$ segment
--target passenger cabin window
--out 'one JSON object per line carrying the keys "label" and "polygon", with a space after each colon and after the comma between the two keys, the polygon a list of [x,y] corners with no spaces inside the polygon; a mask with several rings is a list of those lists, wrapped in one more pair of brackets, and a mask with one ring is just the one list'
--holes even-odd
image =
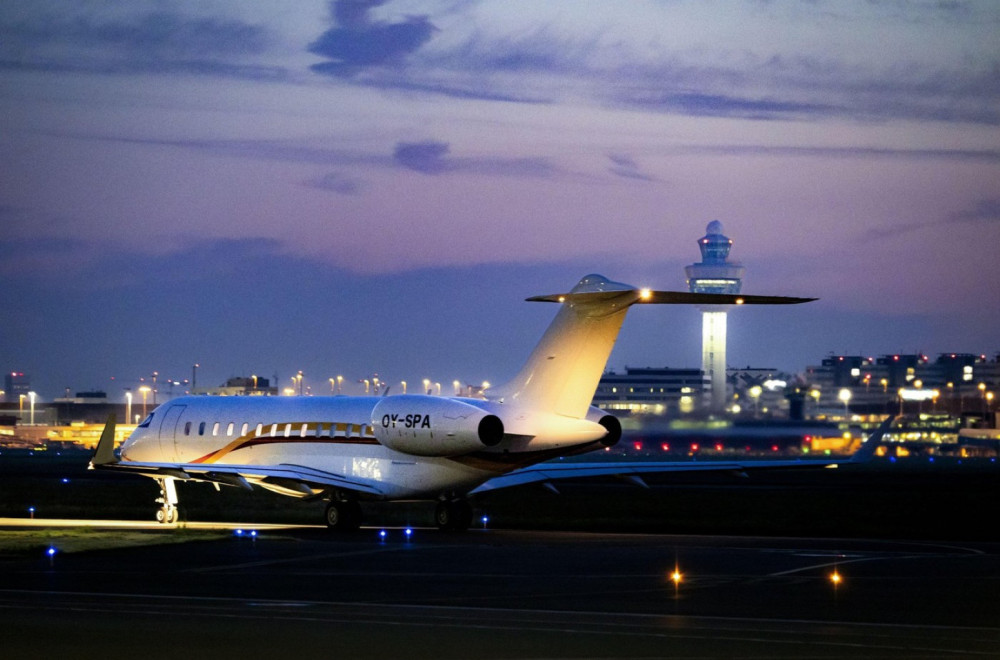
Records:
{"label": "passenger cabin window", "polygon": [[232,436],[234,431],[235,423],[234,422],[230,422],[227,427],[226,435],[228,436]]}
{"label": "passenger cabin window", "polygon": [[185,423],[184,427],[184,431],[183,431],[185,436],[189,436],[190,434],[191,428],[193,423],[189,421]]}
{"label": "passenger cabin window", "polygon": [[277,435],[278,425],[276,424],[272,424],[271,427],[270,431],[270,435],[271,437],[275,437]]}
{"label": "passenger cabin window", "polygon": [[284,437],[290,437],[292,426],[290,423],[285,425],[284,433]]}
{"label": "passenger cabin window", "polygon": [[262,435],[263,433],[263,425],[262,423],[258,423],[256,427],[255,433],[258,437]]}
{"label": "passenger cabin window", "polygon": [[304,438],[307,436],[307,432],[308,424],[303,423],[301,427],[300,433],[300,437]]}
{"label": "passenger cabin window", "polygon": [[219,432],[220,423],[216,421],[213,425],[212,434],[214,436],[218,436]]}
{"label": "passenger cabin window", "polygon": [[201,422],[199,425],[198,436],[203,436],[205,432],[206,422]]}
{"label": "passenger cabin window", "polygon": [[245,422],[242,424],[240,436],[245,436],[247,433],[249,427],[248,423]]}

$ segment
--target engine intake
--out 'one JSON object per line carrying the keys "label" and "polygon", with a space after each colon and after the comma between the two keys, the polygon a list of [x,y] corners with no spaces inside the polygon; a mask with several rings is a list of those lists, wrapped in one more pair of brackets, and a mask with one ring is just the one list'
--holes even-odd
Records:
{"label": "engine intake", "polygon": [[393,450],[417,456],[438,457],[456,456],[498,445],[504,438],[504,426],[499,417],[467,403],[451,399],[422,395],[399,395],[382,398],[372,410],[372,425],[376,439],[383,445]]}

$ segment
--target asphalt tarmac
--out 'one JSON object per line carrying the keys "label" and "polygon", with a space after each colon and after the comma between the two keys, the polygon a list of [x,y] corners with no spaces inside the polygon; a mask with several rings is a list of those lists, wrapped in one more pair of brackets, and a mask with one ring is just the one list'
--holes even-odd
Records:
{"label": "asphalt tarmac", "polygon": [[334,535],[320,528],[266,528],[220,540],[78,553],[0,558],[0,635],[3,658],[221,657],[428,658],[895,658],[1000,657],[1000,544],[897,541],[538,532],[479,529],[455,534],[420,528],[414,530],[366,528],[355,534]]}

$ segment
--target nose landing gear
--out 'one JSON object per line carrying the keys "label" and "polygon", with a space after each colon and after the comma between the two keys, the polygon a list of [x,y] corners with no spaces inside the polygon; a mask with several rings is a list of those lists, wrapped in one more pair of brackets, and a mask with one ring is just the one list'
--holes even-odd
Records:
{"label": "nose landing gear", "polygon": [[160,497],[154,500],[162,506],[156,511],[156,519],[158,523],[165,524],[175,524],[179,518],[177,493],[173,478],[167,477],[163,478],[155,478],[160,487]]}

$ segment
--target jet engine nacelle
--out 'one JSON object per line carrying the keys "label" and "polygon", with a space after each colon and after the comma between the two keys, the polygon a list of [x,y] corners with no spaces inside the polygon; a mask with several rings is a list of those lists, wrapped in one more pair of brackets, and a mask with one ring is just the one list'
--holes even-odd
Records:
{"label": "jet engine nacelle", "polygon": [[383,445],[397,451],[413,455],[432,457],[457,456],[497,445],[504,438],[504,425],[497,416],[464,402],[445,398],[421,395],[386,396],[378,402],[372,412],[372,425],[376,439]]}

